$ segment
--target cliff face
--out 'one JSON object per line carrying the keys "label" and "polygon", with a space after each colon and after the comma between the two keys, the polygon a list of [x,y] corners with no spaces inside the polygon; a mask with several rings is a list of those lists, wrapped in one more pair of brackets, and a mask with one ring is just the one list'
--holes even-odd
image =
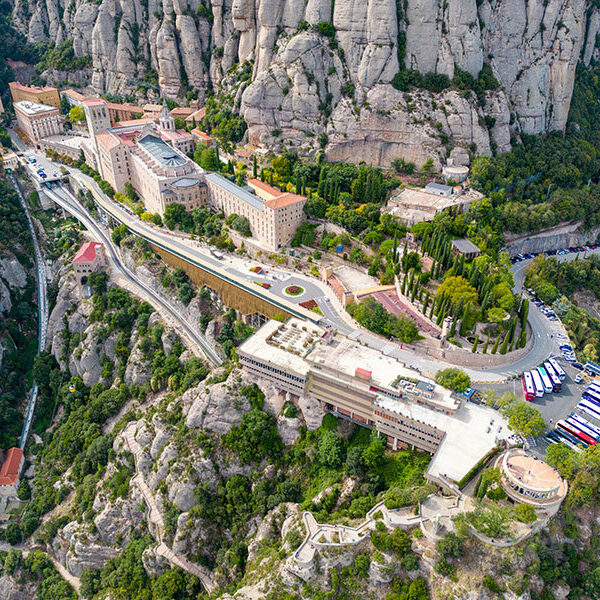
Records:
{"label": "cliff face", "polygon": [[[318,136],[324,132],[329,136],[326,150],[332,159],[360,158],[372,163],[387,164],[395,155],[422,163],[428,155],[440,159],[454,146],[476,145],[479,152],[487,152],[494,142],[500,151],[509,149],[510,129],[532,134],[565,128],[577,61],[591,61],[600,24],[600,13],[582,0],[358,0],[217,0],[205,5],[198,0],[103,0],[96,2],[77,0],[63,8],[59,0],[15,0],[15,23],[32,41],[72,39],[76,55],[92,55],[93,63],[91,82],[96,89],[117,93],[133,91],[149,68],[157,72],[160,92],[172,98],[183,95],[186,89],[198,89],[201,99],[210,87],[232,91],[249,126],[249,141],[272,146],[281,143],[308,151],[318,148]],[[483,109],[472,94],[401,93],[389,84],[402,65],[408,68],[454,76],[456,66],[476,77],[487,62],[502,89],[489,93]],[[238,81],[229,69],[245,61],[254,61],[251,81]],[[308,26],[331,22],[333,29],[321,28],[319,34]]]}

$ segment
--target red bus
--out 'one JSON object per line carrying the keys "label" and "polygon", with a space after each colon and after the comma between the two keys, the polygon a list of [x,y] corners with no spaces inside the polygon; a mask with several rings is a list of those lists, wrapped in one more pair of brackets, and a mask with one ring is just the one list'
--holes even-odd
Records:
{"label": "red bus", "polygon": [[522,382],[524,395],[525,400],[529,401],[533,401],[535,396],[535,391],[531,374],[530,372],[525,372],[522,378]]}
{"label": "red bus", "polygon": [[571,425],[563,420],[557,422],[557,426],[574,436],[586,444],[596,446],[597,442],[595,439]]}

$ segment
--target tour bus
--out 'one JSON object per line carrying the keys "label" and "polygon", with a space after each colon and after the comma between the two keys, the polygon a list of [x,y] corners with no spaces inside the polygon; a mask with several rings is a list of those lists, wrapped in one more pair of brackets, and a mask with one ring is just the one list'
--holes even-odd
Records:
{"label": "tour bus", "polygon": [[538,371],[541,377],[543,387],[545,393],[552,393],[553,387],[551,380],[546,371],[543,367],[537,367],[537,371]]}
{"label": "tour bus", "polygon": [[600,407],[599,407],[583,397],[577,406],[577,407],[581,409],[588,414],[599,420],[600,420]]}
{"label": "tour bus", "polygon": [[544,393],[544,389],[541,376],[537,369],[532,369],[531,374],[535,391],[535,396],[539,398],[539,397],[543,397]]}
{"label": "tour bus", "polygon": [[550,358],[548,361],[552,366],[554,370],[558,376],[561,380],[562,381],[566,378],[566,374],[565,372],[559,364],[554,358]]}
{"label": "tour bus", "polygon": [[571,418],[580,423],[584,425],[593,432],[596,439],[600,439],[600,427],[591,422],[581,415],[577,413],[572,413]]}
{"label": "tour bus", "polygon": [[577,452],[582,452],[581,446],[575,443],[566,437],[567,433],[562,430],[558,430],[556,429],[548,433],[547,438],[555,440],[558,443],[563,443],[572,449]]}
{"label": "tour bus", "polygon": [[572,433],[565,427],[559,427],[554,430],[560,435],[567,440],[583,449],[587,448],[589,444],[581,440]]}
{"label": "tour bus", "polygon": [[553,388],[553,392],[557,393],[561,392],[562,388],[562,383],[560,379],[554,370],[551,364],[547,360],[543,366],[551,381]]}
{"label": "tour bus", "polygon": [[533,380],[530,372],[525,372],[523,375],[522,380],[524,395],[526,401],[533,401],[535,394],[535,389],[533,384]]}
{"label": "tour bus", "polygon": [[586,399],[599,406],[600,408],[600,392],[595,390],[593,387],[588,387],[582,394],[582,398]]}
{"label": "tour bus", "polygon": [[593,444],[596,445],[597,439],[597,435],[594,431],[589,428],[584,424],[574,418],[574,415],[571,415],[565,419],[568,424],[574,427],[588,436],[594,440]]}
{"label": "tour bus", "polygon": [[599,394],[600,394],[600,384],[596,382],[591,382],[588,387],[590,389]]}
{"label": "tour bus", "polygon": [[571,425],[563,420],[557,421],[557,427],[560,428],[567,433],[573,436],[581,442],[587,446],[592,445],[596,445],[596,440],[591,437],[577,428]]}

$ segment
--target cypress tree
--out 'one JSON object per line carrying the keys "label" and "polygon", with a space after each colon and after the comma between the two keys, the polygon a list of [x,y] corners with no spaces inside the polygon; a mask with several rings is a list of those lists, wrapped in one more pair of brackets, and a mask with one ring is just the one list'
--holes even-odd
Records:
{"label": "cypress tree", "polygon": [[260,172],[260,179],[263,183],[265,180],[265,171],[263,167]]}
{"label": "cypress tree", "polygon": [[407,275],[404,275],[402,279],[401,290],[402,295],[406,296],[406,287]]}
{"label": "cypress tree", "polygon": [[523,328],[519,336],[517,347],[520,348],[524,348],[526,344],[526,332],[525,328]]}
{"label": "cypress tree", "polygon": [[469,321],[471,317],[471,304],[467,302],[462,313],[460,332],[459,332],[462,337],[465,337],[468,331],[469,327]]}
{"label": "cypress tree", "polygon": [[449,333],[449,337],[454,337],[455,335],[458,321],[458,317],[455,317],[452,323]]}
{"label": "cypress tree", "polygon": [[427,310],[429,303],[429,294],[428,292],[423,303],[422,309],[422,313],[425,315],[427,314]]}
{"label": "cypress tree", "polygon": [[487,353],[490,337],[489,333],[488,336],[484,344],[482,351],[483,354],[485,354]]}
{"label": "cypress tree", "polygon": [[394,232],[393,245],[393,249],[392,262],[395,264],[397,260],[397,234],[398,233]]}
{"label": "cypress tree", "polygon": [[469,279],[470,284],[474,287],[477,288],[477,284],[479,276],[479,272],[476,265],[474,263],[471,270],[471,273]]}
{"label": "cypress tree", "polygon": [[273,183],[273,171],[271,168],[270,173],[270,180],[269,182],[272,187]]}
{"label": "cypress tree", "polygon": [[256,178],[257,176],[257,162],[256,155],[253,155],[253,177]]}
{"label": "cypress tree", "polygon": [[477,347],[479,343],[479,336],[480,335],[476,334],[473,344],[471,352],[474,353],[477,351]]}
{"label": "cypress tree", "polygon": [[528,299],[524,298],[521,304],[520,311],[520,318],[521,326],[524,330],[525,328],[529,310],[529,303]]}
{"label": "cypress tree", "polygon": [[437,298],[434,298],[431,304],[431,307],[429,317],[432,321],[437,301],[438,301]]}
{"label": "cypress tree", "polygon": [[509,343],[509,331],[507,331],[503,341],[500,347],[500,354],[504,355],[507,352]]}
{"label": "cypress tree", "polygon": [[496,339],[491,351],[492,354],[496,354],[499,342],[500,337],[498,336]]}
{"label": "cypress tree", "polygon": [[509,339],[508,343],[510,344],[513,342],[516,326],[517,316],[515,315],[511,320],[509,325],[508,336],[509,334]]}

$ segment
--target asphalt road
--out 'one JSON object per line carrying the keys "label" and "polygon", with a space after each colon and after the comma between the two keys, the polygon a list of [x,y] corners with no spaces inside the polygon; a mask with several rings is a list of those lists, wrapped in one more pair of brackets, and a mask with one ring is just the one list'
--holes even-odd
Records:
{"label": "asphalt road", "polygon": [[72,194],[64,188],[60,188],[46,189],[43,191],[55,202],[69,212],[76,218],[105,245],[111,260],[122,275],[135,286],[140,288],[152,298],[153,302],[175,320],[191,339],[204,353],[213,364],[220,365],[223,361],[219,355],[212,347],[197,327],[191,326],[184,316],[174,307],[166,301],[152,289],[134,275],[121,261],[110,237],[106,235],[89,214]]}

